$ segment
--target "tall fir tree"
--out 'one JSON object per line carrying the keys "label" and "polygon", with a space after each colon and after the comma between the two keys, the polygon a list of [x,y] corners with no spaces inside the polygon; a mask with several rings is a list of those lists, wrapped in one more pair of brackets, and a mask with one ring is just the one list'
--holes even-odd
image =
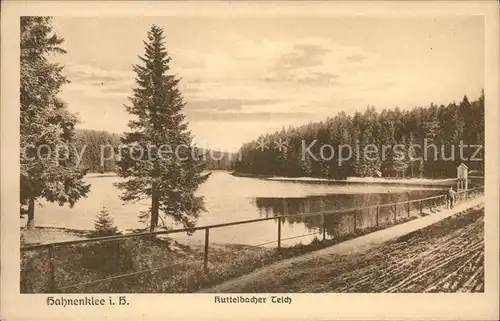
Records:
{"label": "tall fir tree", "polygon": [[476,159],[481,161],[475,161],[476,165],[476,169],[484,173],[484,166],[485,144],[485,100],[484,89],[482,89],[480,96],[478,100],[475,105],[477,109],[476,115],[475,119],[479,119],[477,123],[473,125],[475,128],[475,137],[471,138],[471,141],[476,143],[481,146],[480,151],[476,157]]}
{"label": "tall fir tree", "polygon": [[396,147],[395,154],[393,158],[393,170],[397,177],[404,177],[406,176],[406,172],[409,166],[410,160],[409,161],[408,148],[407,141],[405,137],[403,137],[402,143],[397,146]]}
{"label": "tall fir tree", "polygon": [[415,166],[418,161],[417,156],[416,149],[414,136],[413,132],[410,132],[409,135],[409,140],[408,138],[406,149],[408,158],[409,174],[411,178],[414,178],[415,170]]}
{"label": "tall fir tree", "polygon": [[[441,155],[441,151],[438,145],[439,142],[438,139],[442,125],[436,120],[431,118],[435,117],[432,113],[428,113],[428,117],[432,120],[424,121],[422,127],[423,132],[421,136],[422,137],[422,141],[421,145],[423,150],[422,152],[424,156],[424,168],[423,172],[432,173],[430,177],[435,177],[437,173],[434,171],[437,167],[440,161]],[[434,105],[432,103],[429,111],[431,111]]]}
{"label": "tall fir tree", "polygon": [[150,231],[154,231],[158,226],[161,218],[164,227],[168,228],[165,218],[170,218],[186,227],[193,227],[200,212],[204,210],[203,198],[195,195],[197,188],[208,178],[208,174],[203,174],[204,166],[192,143],[192,137],[182,111],[185,104],[178,88],[179,79],[171,72],[170,65],[171,60],[166,49],[163,30],[154,24],[147,33],[147,41],[144,41],[145,53],[143,57],[139,57],[142,63],[134,65],[133,69],[136,74],[136,86],[133,91],[133,96],[129,97],[130,105],[124,108],[136,118],[129,122],[130,132],[124,134],[122,138],[123,149],[118,162],[118,173],[125,181],[116,184],[122,190],[121,199],[130,202],[135,202],[149,198],[152,206],[141,214],[140,219],[149,224]]}
{"label": "tall fir tree", "polygon": [[60,205],[68,204],[72,207],[76,201],[88,193],[90,186],[82,180],[86,170],[78,164],[75,149],[71,147],[74,142],[74,128],[77,121],[76,116],[68,112],[66,105],[58,96],[63,85],[69,82],[63,74],[63,66],[48,60],[50,54],[65,54],[65,50],[60,47],[64,40],[52,32],[51,17],[21,17],[20,26],[20,138],[20,193],[21,215],[28,214],[27,227],[33,229],[35,214],[35,200],[43,198],[50,202],[56,202]]}

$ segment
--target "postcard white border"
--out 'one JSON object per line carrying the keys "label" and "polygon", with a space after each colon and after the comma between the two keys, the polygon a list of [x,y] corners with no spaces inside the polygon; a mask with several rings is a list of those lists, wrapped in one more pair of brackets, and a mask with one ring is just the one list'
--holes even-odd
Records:
{"label": "postcard white border", "polygon": [[[352,320],[398,319],[411,320],[437,319],[446,320],[493,320],[498,318],[499,278],[499,176],[498,138],[499,120],[499,5],[496,1],[420,2],[405,1],[377,2],[373,1],[333,2],[217,2],[213,1],[193,2],[73,1],[7,1],[2,3],[1,58],[1,180],[1,318],[7,320],[30,320],[34,319],[63,320],[129,319],[174,320],[268,319],[277,320],[323,319]],[[486,165],[485,266],[485,294],[292,294],[293,305],[214,304],[214,294],[127,294],[130,306],[82,307],[49,307],[44,303],[48,295],[34,294],[19,294],[19,218],[18,214],[19,178],[19,17],[23,15],[76,16],[225,16],[229,15],[262,16],[346,16],[359,15],[400,16],[433,15],[437,17],[453,15],[480,15],[485,17],[485,47],[486,144],[487,154]],[[109,295],[93,295],[107,298]]]}

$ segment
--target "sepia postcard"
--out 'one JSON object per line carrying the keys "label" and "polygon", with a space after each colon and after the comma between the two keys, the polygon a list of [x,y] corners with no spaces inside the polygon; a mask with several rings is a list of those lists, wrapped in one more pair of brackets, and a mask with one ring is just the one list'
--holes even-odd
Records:
{"label": "sepia postcard", "polygon": [[499,5],[496,1],[398,2],[354,2],[94,1],[3,1],[2,5],[1,82],[1,320],[234,320],[499,320],[499,306]]}

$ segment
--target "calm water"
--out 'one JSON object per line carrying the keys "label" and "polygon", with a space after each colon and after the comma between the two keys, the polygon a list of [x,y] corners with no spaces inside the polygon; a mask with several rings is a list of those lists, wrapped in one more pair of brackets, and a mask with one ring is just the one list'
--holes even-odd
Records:
{"label": "calm water", "polygon": [[[421,198],[442,193],[442,188],[423,188],[373,185],[326,184],[295,182],[267,181],[253,178],[235,177],[224,171],[214,171],[208,181],[200,187],[199,193],[205,197],[207,212],[201,214],[197,226],[273,216],[286,212],[290,214],[389,203],[393,201]],[[144,227],[142,223],[138,222],[137,214],[148,207],[146,200],[140,204],[125,204],[118,198],[119,192],[112,184],[120,179],[116,177],[97,177],[86,179],[91,185],[91,191],[88,198],[80,200],[73,208],[59,206],[55,204],[40,204],[36,210],[35,222],[37,226],[64,227],[74,229],[92,229],[95,217],[103,207],[106,207],[113,217],[116,225],[123,231]],[[276,240],[277,231],[277,220],[262,222],[210,230],[210,239],[215,242],[227,242],[254,245]],[[287,238],[315,232],[321,225],[321,217],[300,217],[287,220],[282,227],[282,237]],[[342,225],[342,219],[340,215],[336,218],[329,218],[327,230],[329,234],[335,234],[335,226]],[[189,238],[198,241],[205,236],[199,231]],[[299,238],[288,242],[305,241]],[[178,237],[187,237],[183,234]]]}

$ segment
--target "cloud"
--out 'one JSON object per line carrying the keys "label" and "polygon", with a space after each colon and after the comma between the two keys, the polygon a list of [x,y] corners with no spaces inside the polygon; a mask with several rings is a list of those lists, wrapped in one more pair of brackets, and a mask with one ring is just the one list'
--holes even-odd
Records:
{"label": "cloud", "polygon": [[88,65],[70,63],[65,65],[65,74],[71,83],[66,86],[66,90],[79,93],[80,94],[87,97],[101,97],[122,96],[126,97],[131,91],[134,80],[134,74],[132,71],[120,70],[107,70]]}
{"label": "cloud", "polygon": [[273,103],[279,101],[272,99],[259,99],[251,100],[229,99],[217,99],[213,100],[192,100],[187,102],[187,110],[196,112],[200,110],[207,111],[214,111],[243,110],[243,106],[249,106],[267,104]]}
{"label": "cloud", "polygon": [[347,61],[356,62],[363,62],[367,57],[363,55],[355,54],[353,55],[347,56],[346,59]]}
{"label": "cloud", "polygon": [[307,86],[322,85],[328,85],[335,84],[339,85],[343,84],[338,80],[341,76],[338,74],[322,72],[309,72],[311,73],[303,72],[296,72],[293,74],[284,75],[282,74],[277,74],[269,75],[264,77],[264,81],[268,83],[272,82],[277,83],[286,84],[290,85],[299,84]]}
{"label": "cloud", "polygon": [[74,81],[83,82],[110,82],[128,80],[133,79],[134,75],[133,71],[119,70],[107,70],[88,65],[74,64],[69,63],[65,67],[65,71],[68,77]]}
{"label": "cloud", "polygon": [[370,85],[363,88],[363,90],[374,91],[384,90],[392,87],[397,86],[398,83],[394,81],[384,81],[386,82],[381,82],[377,84]]}
{"label": "cloud", "polygon": [[281,120],[300,119],[304,119],[304,117],[310,117],[312,113],[308,112],[248,112],[244,113],[238,112],[227,112],[215,113],[204,111],[199,111],[192,113],[188,111],[187,114],[189,121],[225,121],[238,122],[245,121],[243,122],[254,121]]}
{"label": "cloud", "polygon": [[325,47],[321,45],[309,44],[298,44],[293,47],[293,51],[283,54],[278,61],[275,68],[279,70],[292,70],[296,68],[312,67],[316,66],[321,65],[324,57],[330,53],[330,48]]}

